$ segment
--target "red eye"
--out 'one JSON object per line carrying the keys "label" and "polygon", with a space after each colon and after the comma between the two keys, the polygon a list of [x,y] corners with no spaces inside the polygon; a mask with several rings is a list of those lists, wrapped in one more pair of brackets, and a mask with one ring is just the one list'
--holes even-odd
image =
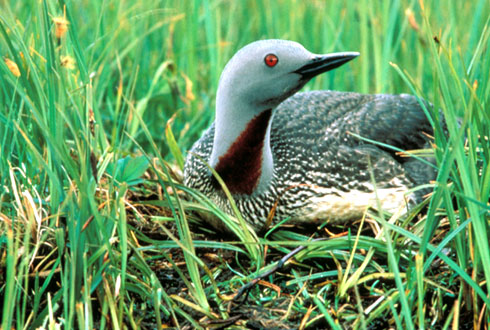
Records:
{"label": "red eye", "polygon": [[264,60],[265,64],[269,67],[274,67],[278,62],[278,57],[276,55],[272,54],[269,54],[265,56]]}

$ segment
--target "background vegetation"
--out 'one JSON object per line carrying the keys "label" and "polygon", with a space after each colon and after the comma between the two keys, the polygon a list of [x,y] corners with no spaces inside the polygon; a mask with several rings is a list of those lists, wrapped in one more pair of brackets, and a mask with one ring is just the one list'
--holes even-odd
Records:
{"label": "background vegetation", "polygon": [[[459,1],[222,1],[6,0],[0,2],[0,150],[0,274],[1,328],[162,328],[287,327],[422,328],[487,328],[490,321],[490,286],[489,207],[490,186],[489,35],[490,4],[487,0]],[[234,52],[251,41],[265,38],[295,39],[316,53],[346,50],[362,52],[358,59],[307,84],[306,89],[332,89],[374,93],[414,93],[432,102],[445,115],[450,137],[441,134],[438,112],[427,109],[436,129],[433,150],[416,151],[415,155],[434,155],[440,172],[433,193],[419,209],[406,216],[370,213],[361,221],[343,226],[325,226],[304,231],[280,228],[262,238],[232,222],[202,196],[180,185],[183,156],[213,119],[214,97],[221,69]],[[272,267],[274,262],[300,244],[308,245],[278,273],[263,278],[240,307],[232,299],[241,286]],[[195,209],[212,211],[237,232],[237,238],[214,233],[194,214]],[[324,241],[310,241],[309,236],[330,238]]]}

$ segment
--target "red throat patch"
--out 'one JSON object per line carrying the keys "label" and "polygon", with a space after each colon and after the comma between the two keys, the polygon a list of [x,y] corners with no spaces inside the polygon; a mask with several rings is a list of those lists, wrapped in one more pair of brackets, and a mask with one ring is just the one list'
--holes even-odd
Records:
{"label": "red throat patch", "polygon": [[258,184],[261,174],[261,170],[263,155],[263,148],[267,127],[273,110],[268,109],[253,118],[247,125],[245,129],[232,144],[225,154],[220,157],[215,169],[226,184],[231,193],[236,194],[252,194]]}

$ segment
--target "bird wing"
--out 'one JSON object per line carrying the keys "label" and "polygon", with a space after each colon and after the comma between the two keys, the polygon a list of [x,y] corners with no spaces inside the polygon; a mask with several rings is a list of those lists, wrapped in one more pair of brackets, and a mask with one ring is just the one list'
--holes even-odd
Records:
{"label": "bird wing", "polygon": [[[271,139],[272,145],[283,149],[277,155],[289,155],[291,166],[301,167],[304,173],[317,172],[319,180],[327,185],[343,186],[347,189],[371,181],[371,172],[378,185],[392,185],[395,178],[399,178],[398,182],[407,180],[403,163],[408,159],[399,158],[393,149],[364,141],[350,133],[404,150],[423,148],[428,141],[423,132],[431,134],[432,130],[423,110],[415,97],[407,95],[368,95],[346,92],[316,91],[296,94],[280,105],[274,118]],[[299,156],[297,150],[302,150]]]}

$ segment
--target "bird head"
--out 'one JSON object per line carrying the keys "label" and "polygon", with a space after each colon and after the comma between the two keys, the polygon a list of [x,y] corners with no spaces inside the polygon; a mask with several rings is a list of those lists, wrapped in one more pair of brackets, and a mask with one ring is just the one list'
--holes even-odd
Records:
{"label": "bird head", "polygon": [[237,52],[228,63],[222,73],[218,89],[218,103],[220,97],[233,95],[233,102],[240,104],[244,101],[249,106],[259,109],[274,108],[287,98],[295,93],[300,89],[312,78],[322,73],[336,68],[358,56],[358,52],[343,52],[320,55],[309,52],[301,44],[291,41],[273,39],[257,41],[247,45]]}

